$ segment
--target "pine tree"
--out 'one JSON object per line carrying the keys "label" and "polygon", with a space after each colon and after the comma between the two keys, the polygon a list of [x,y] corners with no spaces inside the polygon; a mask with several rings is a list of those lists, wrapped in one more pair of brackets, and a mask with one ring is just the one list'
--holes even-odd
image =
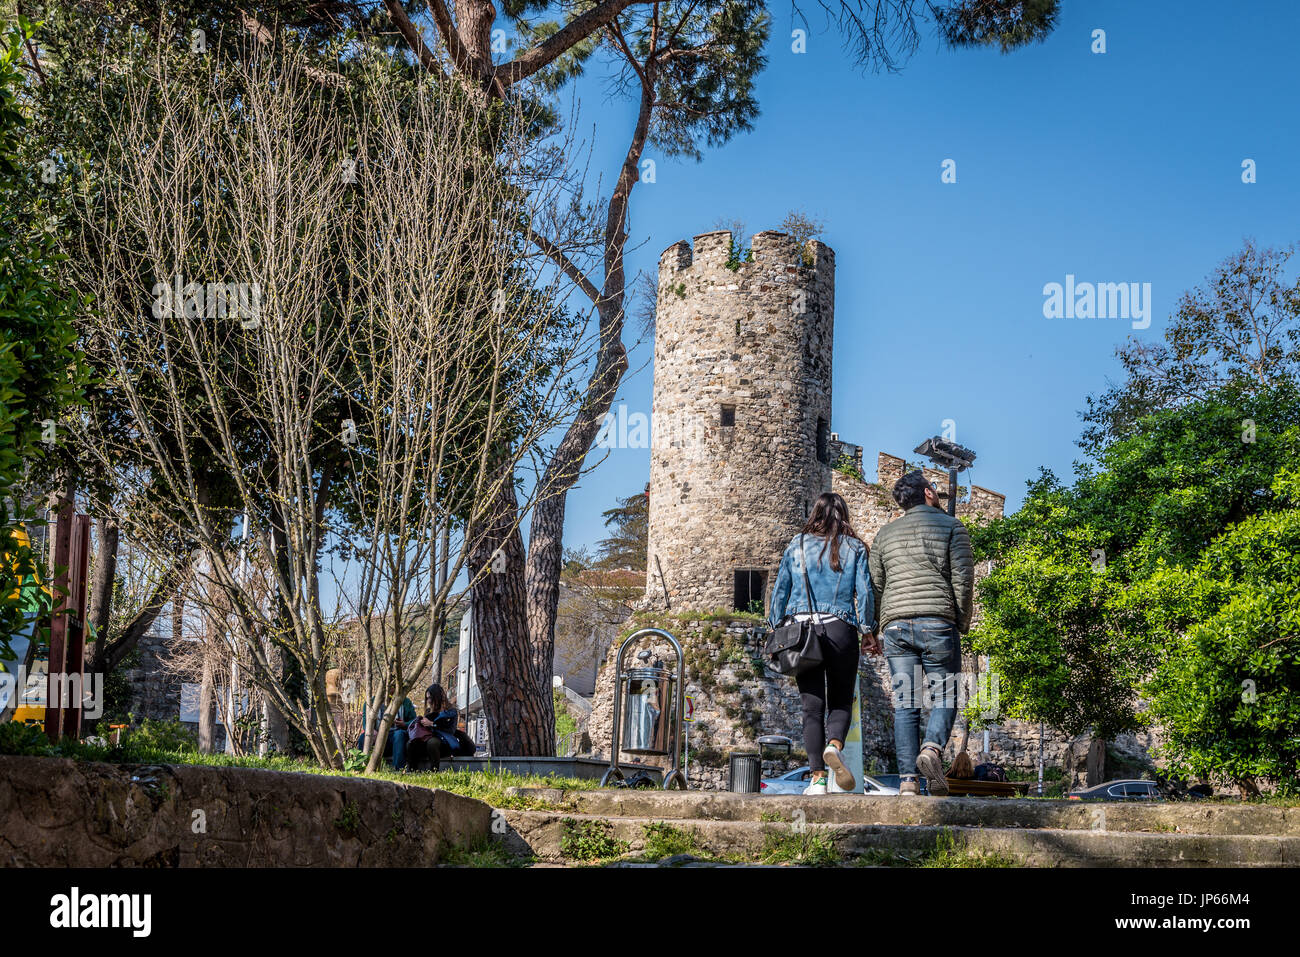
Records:
{"label": "pine tree", "polygon": [[602,513],[605,526],[611,530],[611,535],[598,543],[599,554],[595,568],[622,568],[645,569],[647,555],[649,487],[647,483],[645,490],[632,496],[618,499],[618,505]]}

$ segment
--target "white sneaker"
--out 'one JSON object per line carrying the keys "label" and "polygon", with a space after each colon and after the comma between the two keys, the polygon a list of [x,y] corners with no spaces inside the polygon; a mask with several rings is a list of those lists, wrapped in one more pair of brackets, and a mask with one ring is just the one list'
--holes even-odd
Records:
{"label": "white sneaker", "polygon": [[804,796],[827,795],[827,786],[824,780],[811,784],[803,791]]}
{"label": "white sneaker", "polygon": [[832,745],[828,745],[823,752],[824,761],[828,767],[835,775],[835,782],[839,791],[850,792],[856,788],[856,779],[844,762],[840,749]]}

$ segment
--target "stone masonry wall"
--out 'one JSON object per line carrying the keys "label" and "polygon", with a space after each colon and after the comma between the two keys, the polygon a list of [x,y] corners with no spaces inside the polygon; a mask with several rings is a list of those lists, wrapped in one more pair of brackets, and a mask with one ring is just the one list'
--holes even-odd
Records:
{"label": "stone masonry wall", "polygon": [[647,601],[662,606],[665,586],[673,609],[733,608],[735,571],[757,570],[769,588],[785,544],[802,524],[818,494],[830,488],[829,439],[834,283],[834,251],[816,241],[809,244],[810,265],[805,265],[799,245],[783,233],[761,232],[752,239],[752,262],[730,262],[733,235],[724,229],[672,245],[660,258],[654,365],[653,434],[650,475]]}
{"label": "stone masonry wall", "polygon": [[493,808],[483,802],[444,791],[379,780],[229,767],[116,765],[56,758],[0,756],[0,866],[75,867],[429,867],[449,850],[485,838],[491,830]]}

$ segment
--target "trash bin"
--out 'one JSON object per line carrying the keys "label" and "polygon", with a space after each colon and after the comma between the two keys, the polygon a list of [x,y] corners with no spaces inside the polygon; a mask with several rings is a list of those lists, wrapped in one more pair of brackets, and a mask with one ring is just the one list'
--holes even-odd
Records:
{"label": "trash bin", "polygon": [[634,754],[663,756],[670,754],[673,746],[673,694],[676,677],[656,662],[655,666],[631,669],[624,673],[624,709],[621,750]]}
{"label": "trash bin", "polygon": [[761,755],[757,752],[732,752],[729,757],[728,790],[737,793],[756,793],[760,792],[761,766]]}

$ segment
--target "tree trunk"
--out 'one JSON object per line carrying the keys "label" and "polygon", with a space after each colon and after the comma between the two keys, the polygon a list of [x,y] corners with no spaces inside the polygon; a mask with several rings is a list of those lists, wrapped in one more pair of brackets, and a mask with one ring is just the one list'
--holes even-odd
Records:
{"label": "tree trunk", "polygon": [[149,631],[177,585],[188,573],[191,561],[190,557],[184,557],[165,570],[134,619],[110,640],[105,633],[97,637],[91,671],[107,677],[138,644],[140,639]]}
{"label": "tree trunk", "polygon": [[216,706],[211,650],[205,648],[199,696],[199,712],[198,745],[200,753],[207,754],[215,753]]}
{"label": "tree trunk", "polygon": [[605,230],[604,287],[595,305],[599,316],[599,344],[595,366],[588,381],[584,401],[551,458],[541,480],[542,493],[535,506],[530,531],[527,573],[527,615],[535,669],[544,676],[548,693],[553,665],[554,630],[559,603],[559,584],[563,559],[563,531],[568,491],[579,478],[586,456],[611,405],[628,362],[622,339],[626,290],[624,258],[628,204],[639,174],[639,163],[648,135],[654,107],[655,63],[645,64],[638,120],[609,206]]}
{"label": "tree trunk", "polygon": [[480,73],[491,67],[491,33],[497,10],[489,0],[458,0],[455,4],[457,30],[469,53],[477,62]]}
{"label": "tree trunk", "polygon": [[[289,750],[289,726],[284,717],[269,696],[263,696],[263,713],[267,747],[286,755]],[[278,649],[270,646],[270,642],[266,643],[268,660],[277,674],[283,674],[283,653]]]}
{"label": "tree trunk", "polygon": [[489,723],[492,749],[495,754],[525,756],[554,756],[554,716],[549,684],[543,686],[534,660],[525,611],[524,558],[522,539],[514,520],[518,510],[513,484],[507,482],[497,498],[486,526],[477,533],[471,547],[471,570],[489,567],[498,547],[504,552],[506,567],[504,573],[486,572],[472,588],[473,648],[477,682]]}
{"label": "tree trunk", "polygon": [[[433,625],[438,629],[433,648],[432,682],[441,685],[443,680],[443,660],[444,644],[448,615],[447,605],[443,603],[437,620]],[[440,534],[439,543],[436,582],[435,586],[438,594],[443,594],[449,573],[450,545],[450,527],[445,523]]]}
{"label": "tree trunk", "polygon": [[111,608],[116,572],[117,557],[119,546],[119,526],[110,518],[100,518],[97,524],[97,550],[95,556],[94,577],[89,598],[88,620],[93,628],[97,652],[99,643],[107,640],[111,619]]}

